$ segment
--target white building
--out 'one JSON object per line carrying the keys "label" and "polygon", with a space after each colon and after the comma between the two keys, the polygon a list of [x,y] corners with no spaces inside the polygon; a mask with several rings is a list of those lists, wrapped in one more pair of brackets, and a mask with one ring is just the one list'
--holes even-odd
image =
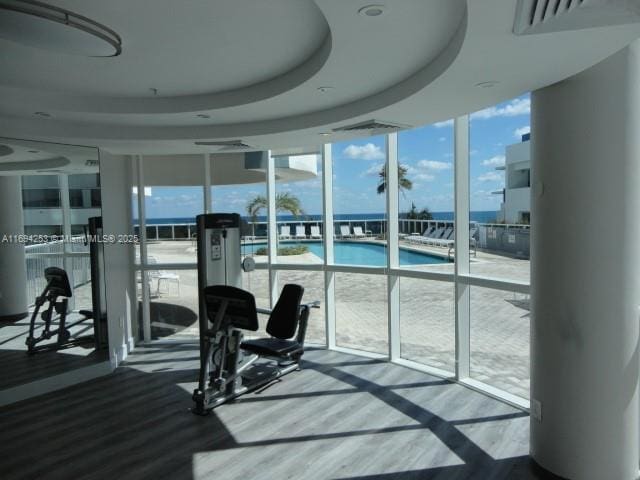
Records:
{"label": "white building", "polygon": [[[640,88],[640,0],[379,0],[375,2],[324,0],[110,0],[1,0],[0,17],[0,233],[15,234],[24,230],[20,175],[73,174],[74,160],[54,150],[87,148],[76,160],[99,159],[103,233],[128,238],[132,230],[132,189],[163,184],[186,186],[202,191],[200,212],[210,212],[212,185],[225,176],[246,183],[261,177],[269,207],[268,256],[255,272],[264,278],[263,297],[275,306],[280,286],[300,272],[312,273],[325,317],[320,347],[307,350],[300,373],[198,420],[187,412],[199,351],[199,342],[156,343],[150,334],[149,276],[159,271],[195,274],[197,263],[151,262],[143,228],[140,243],[115,242],[104,245],[108,348],[88,366],[52,374],[51,369],[74,359],[68,352],[55,352],[52,362],[25,355],[24,343],[2,354],[2,378],[22,376],[0,390],[1,478],[166,478],[192,480],[210,478],[446,478],[539,479],[541,469],[570,480],[638,480],[640,460],[640,221]],[[514,146],[507,168],[509,219],[527,220],[524,200],[531,185],[531,275],[523,279],[490,276],[469,254],[470,119],[473,112],[496,113],[495,106],[530,91],[532,141]],[[402,151],[397,131],[433,124],[452,128],[455,220],[455,263],[433,272],[404,266],[399,255],[397,174]],[[389,225],[384,266],[341,265],[334,262],[334,177],[332,147],[337,143],[383,135],[387,179],[385,213]],[[322,156],[323,263],[293,264],[278,256],[276,212],[277,149],[288,155],[308,153],[307,146]],[[486,384],[478,341],[501,347],[504,332],[521,325],[531,348],[518,349],[529,361],[519,374],[531,381],[527,399]],[[6,349],[27,313],[25,245],[8,241],[0,245],[0,344]],[[446,324],[453,359],[449,370],[425,357],[408,359],[406,317],[421,321],[416,334]],[[527,296],[526,309],[500,323],[497,333],[488,336],[485,327],[498,310],[480,302],[495,293]],[[352,335],[376,331],[374,342],[350,348],[339,340],[347,324],[338,307],[346,302],[359,326]],[[446,290],[447,305],[435,322],[432,308],[407,308],[415,298],[432,300],[435,288]],[[227,155],[263,151],[265,161],[250,172]],[[39,257],[61,256],[71,267],[79,253],[69,249]],[[314,178],[315,172],[303,167],[295,178]],[[145,219],[145,201],[138,198],[138,214]],[[523,151],[531,143],[531,171]],[[606,219],[606,228],[594,228],[594,219]],[[358,287],[376,301],[363,302]],[[37,158],[41,145],[52,157]],[[69,233],[74,219],[61,219]],[[412,283],[419,294],[405,294]]]}
{"label": "white building", "polygon": [[530,160],[530,143],[529,134],[526,134],[520,143],[510,145],[506,147],[505,165],[501,167],[497,167],[496,170],[504,170],[505,174],[505,187],[503,191],[498,193],[503,194],[503,199],[498,216],[498,220],[510,224],[530,224],[530,191],[531,183]]}

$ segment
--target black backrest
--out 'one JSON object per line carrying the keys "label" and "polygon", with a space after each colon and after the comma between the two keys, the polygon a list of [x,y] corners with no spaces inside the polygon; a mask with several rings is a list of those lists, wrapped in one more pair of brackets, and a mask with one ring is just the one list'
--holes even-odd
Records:
{"label": "black backrest", "polygon": [[302,286],[295,284],[285,284],[279,298],[275,306],[272,311],[267,324],[266,330],[269,335],[281,339],[288,339],[294,336],[297,328],[300,310],[300,306],[304,291]]}
{"label": "black backrest", "polygon": [[230,325],[237,328],[254,331],[258,330],[258,320],[255,299],[253,295],[249,292],[232,286],[218,285],[205,287],[203,291],[206,313],[208,318],[211,323],[215,323],[216,315],[225,301],[227,305],[222,323],[219,328],[225,327]]}
{"label": "black backrest", "polygon": [[57,296],[72,297],[72,292],[66,271],[57,267],[49,267],[44,270],[44,275],[47,282],[47,288],[50,294]]}

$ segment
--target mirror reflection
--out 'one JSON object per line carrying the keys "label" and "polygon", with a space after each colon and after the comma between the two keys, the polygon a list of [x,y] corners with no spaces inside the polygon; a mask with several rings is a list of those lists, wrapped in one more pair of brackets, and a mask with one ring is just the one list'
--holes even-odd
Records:
{"label": "mirror reflection", "polygon": [[0,360],[2,364],[1,391],[108,360],[103,245],[99,240],[102,232],[99,154],[96,148],[14,139],[0,138],[0,276]]}

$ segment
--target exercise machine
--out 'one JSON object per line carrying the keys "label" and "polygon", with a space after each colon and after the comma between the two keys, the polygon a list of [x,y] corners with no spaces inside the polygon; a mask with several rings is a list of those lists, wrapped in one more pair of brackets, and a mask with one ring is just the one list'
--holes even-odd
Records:
{"label": "exercise machine", "polygon": [[[31,317],[30,323],[29,334],[25,342],[29,354],[45,351],[53,351],[80,345],[94,346],[97,350],[108,347],[105,279],[104,278],[104,249],[102,223],[102,217],[90,217],[85,231],[85,245],[89,245],[92,301],[92,310],[81,310],[77,313],[82,317],[71,323],[67,323],[68,307],[69,300],[73,293],[66,271],[57,267],[49,267],[45,269],[44,276],[47,283],[41,295],[36,298],[34,311]],[[72,336],[71,328],[89,320],[93,323],[93,333],[81,336]],[[41,309],[40,317],[44,322],[41,332],[36,337],[36,323]],[[55,341],[47,342],[46,341],[55,337]]]}
{"label": "exercise machine", "polygon": [[[44,272],[44,276],[47,283],[41,295],[36,297],[34,310],[30,322],[29,334],[25,342],[28,349],[28,353],[32,354],[43,351],[58,350],[78,345],[90,343],[94,341],[93,335],[72,338],[70,328],[84,322],[93,318],[93,312],[85,310],[78,312],[83,317],[71,324],[66,323],[69,299],[73,296],[66,271],[57,267],[47,267]],[[39,313],[44,304],[48,304],[40,316],[45,323],[39,336],[35,337],[36,323]],[[40,343],[55,337],[57,341],[38,345]],[[55,320],[57,320],[57,328],[52,328]]]}
{"label": "exercise machine", "polygon": [[[310,308],[317,307],[319,303],[301,304],[304,290],[299,284],[285,284],[278,301],[272,311],[257,308],[254,296],[249,292],[232,286],[218,285],[206,287],[203,291],[207,329],[201,332],[204,345],[204,353],[201,357],[198,385],[193,394],[195,405],[193,412],[199,415],[206,415],[214,408],[245,393],[256,390],[269,384],[278,378],[299,368],[299,362],[304,352],[304,344]],[[243,330],[258,331],[258,312],[270,314],[266,330],[272,337],[243,341]]]}
{"label": "exercise machine", "polygon": [[[255,266],[252,257],[247,257],[241,262],[241,247],[240,216],[236,214],[204,214],[196,217],[199,300],[200,362],[198,385],[193,394],[195,414],[205,415],[213,408],[242,394],[267,385],[277,378],[299,368],[299,362],[304,350],[304,341],[310,309],[319,303],[302,304],[303,287],[292,284],[285,285],[273,310],[258,309],[253,294],[242,289],[242,271],[251,272]],[[266,331],[272,337],[244,341],[244,331],[258,331],[258,313],[269,314]]]}

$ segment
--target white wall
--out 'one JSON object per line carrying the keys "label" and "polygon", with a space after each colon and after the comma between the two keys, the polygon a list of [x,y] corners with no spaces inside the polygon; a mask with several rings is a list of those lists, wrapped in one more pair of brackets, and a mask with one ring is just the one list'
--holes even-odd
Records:
{"label": "white wall", "polygon": [[[110,357],[114,368],[124,359],[133,347],[133,338],[131,332],[131,325],[134,320],[132,305],[136,297],[135,286],[133,282],[132,243],[106,243],[105,248],[105,271]],[[102,212],[104,234],[125,235],[131,232],[131,171],[130,158],[126,156],[115,156],[101,150],[100,161]]]}
{"label": "white wall", "polygon": [[519,188],[517,189],[507,189],[505,193],[504,216],[506,223],[517,223],[520,221],[519,214],[521,212],[530,212],[530,188]]}

